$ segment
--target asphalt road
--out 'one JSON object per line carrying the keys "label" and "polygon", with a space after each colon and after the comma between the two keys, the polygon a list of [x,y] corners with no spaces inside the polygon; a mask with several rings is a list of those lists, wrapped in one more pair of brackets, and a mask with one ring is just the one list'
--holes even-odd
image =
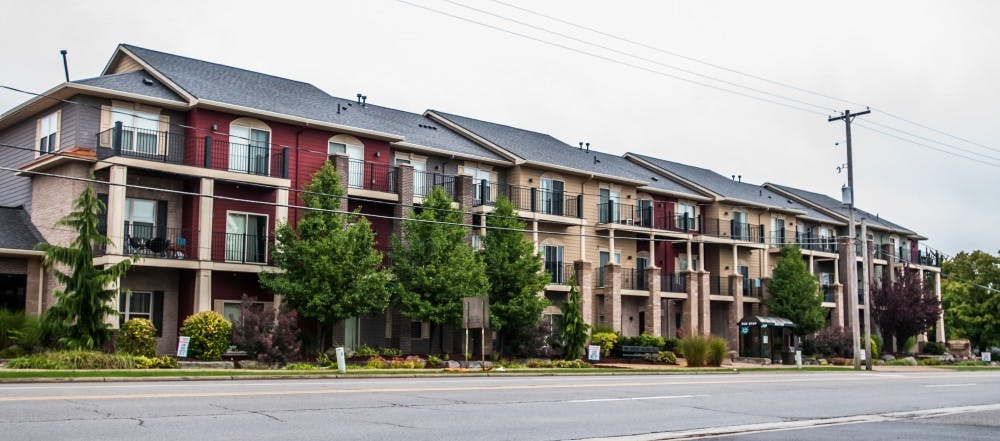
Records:
{"label": "asphalt road", "polygon": [[40,384],[0,384],[0,440],[206,439],[289,439],[514,440],[554,440],[620,437],[624,440],[672,439],[727,435],[735,439],[893,439],[905,433],[905,439],[998,439],[1000,415],[1000,372],[947,372],[871,373],[844,372],[717,375],[428,378]]}

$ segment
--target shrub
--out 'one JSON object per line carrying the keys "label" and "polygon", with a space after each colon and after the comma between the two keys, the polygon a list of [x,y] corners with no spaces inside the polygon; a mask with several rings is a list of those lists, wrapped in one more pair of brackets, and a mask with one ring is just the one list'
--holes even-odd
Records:
{"label": "shrub", "polygon": [[125,354],[109,354],[100,352],[81,350],[58,351],[44,352],[10,360],[7,365],[8,368],[17,369],[129,369],[136,368],[135,357]]}
{"label": "shrub", "polygon": [[384,369],[389,367],[389,362],[385,359],[380,356],[376,355],[375,356],[371,356],[363,367],[371,369]]}
{"label": "shrub", "polygon": [[917,345],[917,341],[915,336],[911,336],[906,339],[903,343],[901,347],[903,353],[908,354],[912,354],[916,353]]}
{"label": "shrub", "polygon": [[251,358],[267,364],[277,363],[281,365],[288,363],[290,359],[299,353],[301,345],[298,339],[297,312],[283,307],[278,314],[270,304],[264,307],[244,295],[240,311],[240,318],[232,328],[232,340],[236,347],[245,352]]}
{"label": "shrub", "polygon": [[953,365],[958,366],[985,366],[988,364],[979,360],[965,360],[963,361],[957,362]]}
{"label": "shrub", "polygon": [[181,330],[181,335],[190,337],[188,353],[189,357],[200,360],[219,360],[229,347],[231,325],[219,314],[213,311],[204,311],[185,318]]}
{"label": "shrub", "polygon": [[945,352],[945,348],[942,343],[934,342],[926,342],[923,348],[923,353],[931,355],[943,355]]}
{"label": "shrub", "polygon": [[589,368],[593,366],[589,363],[578,359],[572,360],[556,360],[552,362],[551,367],[556,368]]}
{"label": "shrub", "polygon": [[525,365],[509,359],[504,359],[499,361],[499,365],[507,369],[520,369],[525,368]]}
{"label": "shrub", "polygon": [[389,347],[380,349],[381,356],[386,357],[402,357],[402,351],[397,348],[387,348]]}
{"label": "shrub", "polygon": [[[435,355],[428,355],[426,365],[427,367],[431,367],[438,368],[443,366],[443,360]],[[501,364],[502,366],[502,361]]]}
{"label": "shrub", "polygon": [[639,336],[633,337],[631,345],[642,346],[650,346],[659,348],[663,348],[665,341],[663,337],[646,334],[640,334]]}
{"label": "shrub", "polygon": [[601,333],[594,333],[591,338],[591,343],[601,347],[601,355],[606,357],[610,355],[611,351],[617,344],[619,337],[617,334],[613,333],[599,332]]}
{"label": "shrub", "polygon": [[155,327],[150,320],[141,318],[133,318],[124,323],[122,326],[116,342],[116,351],[137,356],[151,357],[155,357],[156,348]]}
{"label": "shrub", "polygon": [[885,365],[892,366],[916,366],[917,364],[915,360],[909,359],[904,358],[902,359],[898,359],[887,361]]}
{"label": "shrub", "polygon": [[808,338],[815,350],[815,353],[827,357],[853,357],[853,347],[850,334],[846,333],[843,327],[829,327],[821,330]]}
{"label": "shrub", "polygon": [[680,341],[678,346],[686,361],[688,367],[696,367],[705,366],[709,349],[709,340],[701,337],[686,337]]}
{"label": "shrub", "polygon": [[664,351],[669,351],[674,352],[678,345],[680,339],[674,338],[664,338],[664,343],[662,347]]}
{"label": "shrub", "polygon": [[882,347],[880,343],[876,341],[873,335],[870,340],[871,344],[872,352],[871,357],[873,361],[879,359]]}
{"label": "shrub", "polygon": [[937,358],[924,358],[919,361],[919,365],[924,366],[938,366],[942,364],[941,360]]}
{"label": "shrub", "polygon": [[660,351],[656,356],[656,361],[662,363],[673,365],[677,364],[676,357],[674,353],[670,351]]}
{"label": "shrub", "polygon": [[728,353],[728,348],[724,339],[716,337],[712,337],[708,344],[707,364],[711,366],[721,366]]}
{"label": "shrub", "polygon": [[319,368],[313,364],[307,363],[290,363],[285,366],[285,370],[315,370]]}
{"label": "shrub", "polygon": [[41,345],[43,341],[43,333],[40,319],[36,317],[27,315],[23,312],[12,312],[4,309],[0,309],[0,349],[5,349],[13,347],[19,348],[11,351],[21,353],[31,352]]}
{"label": "shrub", "polygon": [[594,326],[592,332],[593,334],[602,333],[610,333],[615,334],[614,328],[610,325],[606,324],[599,324]]}
{"label": "shrub", "polygon": [[356,348],[355,347],[354,356],[359,357],[365,358],[370,357],[379,357],[379,351],[375,348],[365,345],[361,345]]}
{"label": "shrub", "polygon": [[154,357],[156,356],[150,357],[140,355],[134,357],[134,368],[139,369],[174,369],[179,368],[179,363],[175,358],[168,356]]}

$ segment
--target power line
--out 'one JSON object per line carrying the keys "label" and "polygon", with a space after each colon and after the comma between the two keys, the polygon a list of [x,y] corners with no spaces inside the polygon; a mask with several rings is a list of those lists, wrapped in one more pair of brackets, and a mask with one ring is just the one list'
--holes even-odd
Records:
{"label": "power line", "polygon": [[865,129],[874,132],[920,146],[943,153],[954,156],[970,160],[971,161],[986,165],[1000,168],[1000,164],[989,162],[936,147],[908,139],[868,126],[863,123],[858,123],[857,126]]}

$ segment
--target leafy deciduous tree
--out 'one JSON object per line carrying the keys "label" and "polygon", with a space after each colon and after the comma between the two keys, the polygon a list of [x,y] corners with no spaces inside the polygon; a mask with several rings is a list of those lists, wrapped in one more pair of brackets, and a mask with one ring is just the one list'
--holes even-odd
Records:
{"label": "leafy deciduous tree", "polygon": [[802,257],[800,249],[795,245],[783,247],[782,252],[782,257],[773,271],[773,276],[767,287],[770,297],[765,300],[770,314],[788,319],[795,323],[795,335],[802,336],[810,334],[822,328],[825,323],[825,312],[822,306],[822,299],[819,294],[818,284],[814,276],[810,274]]}
{"label": "leafy deciduous tree", "polygon": [[286,301],[303,315],[318,320],[322,325],[320,343],[325,346],[324,330],[344,319],[385,311],[390,299],[389,284],[392,275],[387,271],[381,270],[382,254],[374,248],[374,235],[367,220],[359,215],[339,213],[339,201],[346,193],[333,166],[327,162],[313,177],[302,196],[306,206],[312,209],[305,212],[294,229],[288,224],[279,225],[275,232],[276,242],[273,253],[274,264],[284,272],[261,272],[260,279],[262,286],[284,296]]}
{"label": "leafy deciduous tree", "polygon": [[930,326],[934,324],[941,311],[939,300],[929,290],[927,286],[923,286],[917,272],[903,267],[893,282],[888,271],[883,273],[881,284],[874,284],[871,288],[872,320],[882,331],[883,335],[895,337],[896,342],[901,343],[910,337],[925,331]]}
{"label": "leafy deciduous tree", "polygon": [[982,251],[975,251],[971,253],[962,252],[942,264],[942,271],[946,277],[942,284],[942,297],[946,328],[951,335],[969,339],[972,345],[981,349],[1000,346],[1000,256],[994,256]]}
{"label": "leafy deciduous tree", "polygon": [[497,200],[494,210],[487,216],[486,223],[488,227],[493,227],[483,239],[484,248],[482,253],[486,274],[490,284],[489,292],[492,327],[499,335],[501,353],[505,353],[518,346],[518,340],[529,337],[537,327],[543,310],[550,302],[544,297],[537,294],[544,289],[550,277],[542,271],[542,258],[534,253],[533,244],[526,240],[521,230],[525,225],[517,219],[511,200],[501,196]]}
{"label": "leafy deciduous tree", "polygon": [[234,344],[252,358],[269,364],[276,363],[282,366],[288,363],[292,357],[298,353],[301,345],[298,339],[297,314],[295,310],[290,309],[283,304],[278,312],[272,305],[262,306],[244,294],[240,309],[240,317],[236,320],[231,330]]}
{"label": "leafy deciduous tree", "polygon": [[69,227],[78,233],[76,237],[67,248],[46,243],[39,244],[37,248],[44,252],[43,264],[48,270],[59,264],[68,267],[68,272],[54,270],[55,278],[66,288],[53,290],[57,302],[45,315],[44,320],[46,329],[59,334],[58,341],[68,347],[92,349],[103,346],[111,337],[111,330],[106,322],[106,317],[118,314],[117,309],[112,307],[119,291],[112,287],[130,268],[135,258],[127,259],[104,268],[94,267],[93,260],[95,247],[101,247],[111,244],[111,240],[98,231],[99,217],[106,207],[94,194],[92,186],[88,184],[74,203],[74,210],[59,221],[57,225]]}
{"label": "leafy deciduous tree", "polygon": [[[397,292],[405,315],[413,320],[431,322],[439,328],[443,325],[459,326],[461,322],[462,297],[487,295],[489,287],[482,259],[464,240],[470,229],[461,225],[463,219],[461,211],[452,208],[451,199],[442,187],[435,187],[425,199],[422,208],[415,210],[403,224],[403,238],[393,237],[393,271],[398,279]],[[431,342],[435,332],[432,326]]]}

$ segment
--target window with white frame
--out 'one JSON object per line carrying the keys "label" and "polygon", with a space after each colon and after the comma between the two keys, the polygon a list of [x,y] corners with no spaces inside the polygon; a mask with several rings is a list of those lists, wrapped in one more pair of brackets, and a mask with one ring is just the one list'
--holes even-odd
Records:
{"label": "window with white frame", "polygon": [[266,263],[268,220],[266,216],[247,213],[228,212],[227,217],[225,247],[225,260],[231,262]]}
{"label": "window with white frame", "polygon": [[129,239],[144,240],[152,239],[156,230],[156,208],[157,202],[152,200],[127,198],[125,210],[125,222],[126,234]]}
{"label": "window with white frame", "polygon": [[563,270],[563,246],[544,245],[540,248],[543,259],[544,270],[550,275],[550,283],[557,284],[567,283],[568,277]]}
{"label": "window with white frame", "polygon": [[419,197],[424,197],[430,192],[431,188],[428,184],[428,176],[426,172],[426,160],[418,160],[412,156],[406,157],[401,157],[397,156],[395,159],[395,165],[410,165],[413,169],[413,195]]}
{"label": "window with white frame", "polygon": [[119,294],[119,326],[123,325],[127,321],[134,318],[142,318],[152,321],[152,293],[136,291],[126,292],[124,291]]}
{"label": "window with white frame", "polygon": [[557,215],[564,215],[564,189],[565,185],[563,181],[546,178],[540,178],[539,199],[539,209],[541,213]]}
{"label": "window with white frame", "polygon": [[271,135],[270,128],[258,121],[245,118],[241,118],[231,123],[229,134],[229,171],[262,175],[267,175],[269,171],[270,139]]}
{"label": "window with white frame", "polygon": [[474,191],[473,197],[477,204],[491,204],[495,202],[496,198],[495,184],[492,171],[476,164],[464,163],[462,174],[472,177]]}
{"label": "window with white frame", "polygon": [[158,146],[157,142],[160,116],[155,113],[145,112],[129,108],[113,106],[111,112],[112,124],[122,122],[122,132],[121,149],[125,151],[153,155],[158,154]]}
{"label": "window with white frame", "polygon": [[697,230],[696,221],[695,206],[691,204],[678,202],[676,205],[676,210],[675,214],[677,217],[677,224],[681,230],[688,231]]}
{"label": "window with white frame", "polygon": [[734,239],[741,240],[749,240],[750,233],[749,224],[747,223],[748,215],[746,212],[736,211],[731,212],[733,216],[731,234]]}
{"label": "window with white frame", "polygon": [[37,144],[39,154],[44,154],[54,152],[59,149],[58,142],[58,136],[60,121],[60,116],[61,112],[57,111],[40,118],[37,123],[36,146]]}
{"label": "window with white frame", "polygon": [[349,144],[332,140],[328,141],[328,155],[338,154],[348,156],[348,179],[347,186],[354,188],[363,188],[364,174],[364,149],[363,145]]}

